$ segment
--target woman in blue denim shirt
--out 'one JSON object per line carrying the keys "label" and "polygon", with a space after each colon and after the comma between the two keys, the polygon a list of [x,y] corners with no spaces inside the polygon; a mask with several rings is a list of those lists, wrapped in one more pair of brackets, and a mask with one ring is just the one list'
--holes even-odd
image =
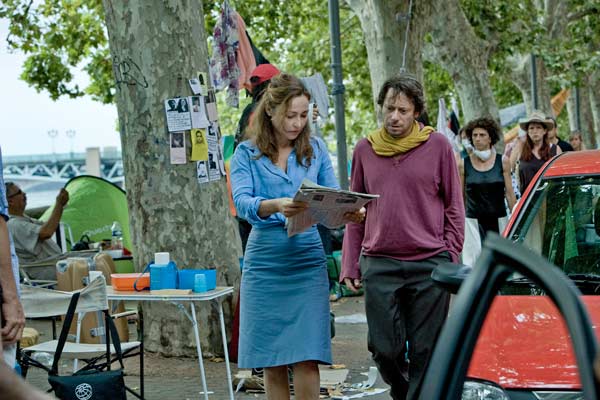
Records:
{"label": "woman in blue denim shirt", "polygon": [[240,368],[265,368],[265,385],[268,399],[290,399],[287,366],[293,366],[295,398],[300,399],[319,399],[319,363],[331,364],[328,287],[325,253],[316,226],[289,238],[285,226],[287,218],[297,214],[305,209],[306,203],[294,202],[292,198],[305,178],[324,186],[338,187],[326,146],[320,139],[311,137],[307,120],[310,95],[298,78],[288,74],[281,74],[273,78],[265,94],[256,109],[250,128],[250,140],[243,142],[237,147],[231,163],[231,176],[234,201],[238,214],[253,225],[246,249],[240,295],[240,335],[238,363]]}

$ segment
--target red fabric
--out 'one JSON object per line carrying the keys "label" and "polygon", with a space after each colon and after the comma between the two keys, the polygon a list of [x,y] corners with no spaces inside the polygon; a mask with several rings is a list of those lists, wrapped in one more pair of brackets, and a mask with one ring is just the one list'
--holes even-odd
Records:
{"label": "red fabric", "polygon": [[253,82],[253,86],[258,85],[272,78],[280,73],[280,70],[271,64],[260,64],[251,72],[250,76],[251,78],[255,77],[259,78],[258,81]]}
{"label": "red fabric", "polygon": [[252,72],[256,67],[256,61],[250,43],[246,34],[246,25],[239,13],[235,12],[235,15],[237,19],[238,38],[239,44],[236,50],[236,61],[239,71],[239,76],[238,80],[240,89],[241,87],[251,90],[251,85],[249,81]]}

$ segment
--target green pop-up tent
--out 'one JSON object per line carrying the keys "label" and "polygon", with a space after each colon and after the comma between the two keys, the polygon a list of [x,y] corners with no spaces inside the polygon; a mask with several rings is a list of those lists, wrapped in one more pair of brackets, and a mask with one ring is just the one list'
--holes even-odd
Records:
{"label": "green pop-up tent", "polygon": [[[122,228],[123,244],[128,250],[132,250],[127,203],[125,192],[118,186],[102,178],[86,175],[82,175],[73,178],[66,183],[65,188],[69,194],[69,200],[60,221],[70,227],[74,241],[78,241],[83,235],[87,235],[93,243],[111,238],[111,227],[114,221],[118,221]],[[117,264],[119,272],[126,272],[125,269],[133,271],[133,265],[129,260],[128,265],[121,262]],[[48,220],[54,206],[50,206],[39,219],[44,221]],[[72,247],[73,243],[67,243],[68,249]]]}

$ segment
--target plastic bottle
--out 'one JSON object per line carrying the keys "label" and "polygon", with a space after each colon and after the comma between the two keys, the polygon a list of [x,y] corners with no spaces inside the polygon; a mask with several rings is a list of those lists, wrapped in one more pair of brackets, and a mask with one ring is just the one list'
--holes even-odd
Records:
{"label": "plastic bottle", "polygon": [[54,358],[52,354],[45,352],[34,352],[31,356],[32,359],[47,367],[51,367],[53,363]]}
{"label": "plastic bottle", "polygon": [[111,245],[112,249],[122,249],[123,247],[122,229],[120,224],[118,221],[114,221],[111,227]]}
{"label": "plastic bottle", "polygon": [[172,261],[170,259],[169,253],[155,253],[154,262],[150,264],[150,290],[173,289],[177,288],[177,271],[176,264]]}

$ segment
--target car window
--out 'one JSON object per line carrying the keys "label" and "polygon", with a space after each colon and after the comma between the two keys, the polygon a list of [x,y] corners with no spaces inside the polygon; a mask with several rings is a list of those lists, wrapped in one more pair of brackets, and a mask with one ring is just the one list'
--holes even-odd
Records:
{"label": "car window", "polygon": [[531,250],[545,257],[550,261],[561,268],[568,274],[600,274],[600,214],[600,205],[598,201],[600,194],[600,177],[579,176],[566,178],[544,180],[533,195],[529,203],[519,219],[510,237],[514,241],[522,244]]}

